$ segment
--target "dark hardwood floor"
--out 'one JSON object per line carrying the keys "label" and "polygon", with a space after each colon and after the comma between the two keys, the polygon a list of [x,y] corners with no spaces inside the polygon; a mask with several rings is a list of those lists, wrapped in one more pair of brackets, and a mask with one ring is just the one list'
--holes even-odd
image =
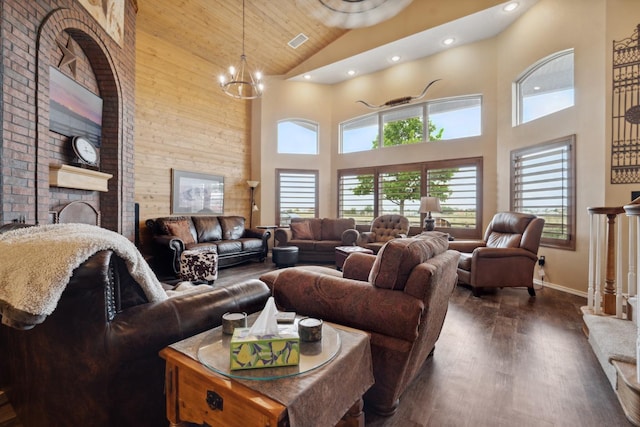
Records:
{"label": "dark hardwood floor", "polygon": [[[619,403],[582,330],[581,306],[586,305],[586,299],[549,288],[538,289],[536,298],[529,297],[526,289],[508,288],[486,293],[480,298],[473,297],[470,288],[458,286],[451,297],[449,311],[433,357],[427,360],[420,374],[402,396],[397,413],[388,419],[366,411],[366,425],[371,427],[466,426],[517,426],[521,427],[572,426],[630,426]],[[273,268],[271,262],[263,264],[252,263],[220,271],[218,285],[255,277],[265,270]]]}
{"label": "dark hardwood floor", "polygon": [[[468,426],[478,427],[489,426],[545,427],[550,426],[630,426],[609,383],[583,334],[580,307],[587,303],[584,298],[547,288],[537,290],[537,297],[531,299],[525,289],[502,289],[484,295],[480,298],[473,297],[469,288],[458,286],[451,297],[449,311],[433,357],[428,360],[418,376],[402,396],[397,414],[387,418],[366,412],[366,427]],[[257,277],[264,272],[274,268],[271,262],[251,263],[220,270],[216,287]],[[0,426],[20,426],[14,421],[0,418]],[[3,407],[2,401],[0,392],[0,415]]]}

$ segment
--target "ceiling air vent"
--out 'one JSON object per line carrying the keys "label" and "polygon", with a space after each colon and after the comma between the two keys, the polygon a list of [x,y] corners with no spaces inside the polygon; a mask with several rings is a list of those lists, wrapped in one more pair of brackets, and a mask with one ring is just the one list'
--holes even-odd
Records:
{"label": "ceiling air vent", "polygon": [[308,38],[305,34],[301,33],[288,42],[288,44],[291,48],[296,49],[308,40]]}

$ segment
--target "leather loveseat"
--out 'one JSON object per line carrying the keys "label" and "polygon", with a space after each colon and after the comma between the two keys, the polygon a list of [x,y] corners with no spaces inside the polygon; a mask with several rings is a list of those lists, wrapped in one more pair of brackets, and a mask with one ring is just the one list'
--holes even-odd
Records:
{"label": "leather loveseat", "polygon": [[298,246],[298,261],[303,262],[335,262],[335,247],[340,246],[353,246],[359,237],[354,218],[292,218],[290,228],[279,228],[275,230],[275,243],[276,247],[291,246]]}
{"label": "leather loveseat", "polygon": [[370,334],[375,383],[364,395],[365,403],[379,414],[390,415],[395,412],[400,396],[419,371],[424,362],[433,351],[445,319],[449,299],[456,284],[456,274],[459,252],[448,249],[448,235],[438,232],[428,232],[413,238],[397,238],[386,243],[377,254],[353,253],[346,258],[342,273],[331,268],[319,266],[301,266],[265,273],[260,277],[272,290],[277,306],[282,309],[363,330]]}
{"label": "leather loveseat", "polygon": [[199,249],[216,251],[218,255],[218,267],[222,268],[252,260],[265,261],[268,251],[268,241],[272,233],[267,230],[245,228],[245,219],[240,216],[178,216],[174,217],[163,217],[155,219],[148,219],[145,224],[151,231],[153,237],[154,265],[160,273],[176,276],[179,274],[179,263],[181,254],[185,250]]}
{"label": "leather loveseat", "polygon": [[139,285],[132,278],[120,257],[110,250],[103,250],[96,253],[75,269],[54,311],[30,330],[21,330],[0,324],[0,386],[5,390],[22,426],[28,427],[67,426],[119,426],[154,427],[167,425],[164,390],[164,362],[157,353],[166,346],[221,324],[221,316],[228,311],[252,313],[263,308],[270,292],[263,282],[255,279],[226,287],[213,288],[205,284],[158,302],[149,303]]}

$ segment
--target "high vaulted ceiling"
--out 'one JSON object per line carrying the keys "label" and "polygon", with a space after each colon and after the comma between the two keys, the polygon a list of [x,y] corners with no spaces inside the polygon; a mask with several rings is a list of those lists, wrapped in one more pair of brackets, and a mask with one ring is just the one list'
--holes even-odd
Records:
{"label": "high vaulted ceiling", "polygon": [[[296,2],[318,0],[245,0],[245,51],[250,65],[259,69],[266,75],[283,75],[290,78],[358,56],[364,61],[367,55],[377,48],[429,30],[441,29],[462,18],[507,2],[502,0],[415,0],[404,10],[394,17],[375,26],[350,30],[325,26],[301,10]],[[186,50],[220,67],[222,72],[229,65],[237,63],[242,52],[242,0],[138,0],[137,30],[145,32]],[[310,39],[295,50],[286,44],[300,33],[304,33]],[[468,39],[472,41],[473,28],[462,25],[462,29],[466,30]],[[536,0],[518,0],[529,7]],[[338,81],[334,78],[324,81],[328,83]],[[424,44],[424,39],[415,42]]]}

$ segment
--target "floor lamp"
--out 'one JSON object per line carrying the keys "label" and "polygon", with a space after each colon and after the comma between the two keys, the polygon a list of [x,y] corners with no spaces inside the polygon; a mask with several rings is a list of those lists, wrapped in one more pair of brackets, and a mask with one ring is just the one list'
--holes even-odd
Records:
{"label": "floor lamp", "polygon": [[255,188],[259,185],[260,181],[254,181],[248,180],[247,183],[250,188],[251,193],[250,212],[250,221],[249,228],[252,228],[252,220],[253,212],[255,211],[259,211],[259,209],[255,202],[254,194],[255,190]]}

